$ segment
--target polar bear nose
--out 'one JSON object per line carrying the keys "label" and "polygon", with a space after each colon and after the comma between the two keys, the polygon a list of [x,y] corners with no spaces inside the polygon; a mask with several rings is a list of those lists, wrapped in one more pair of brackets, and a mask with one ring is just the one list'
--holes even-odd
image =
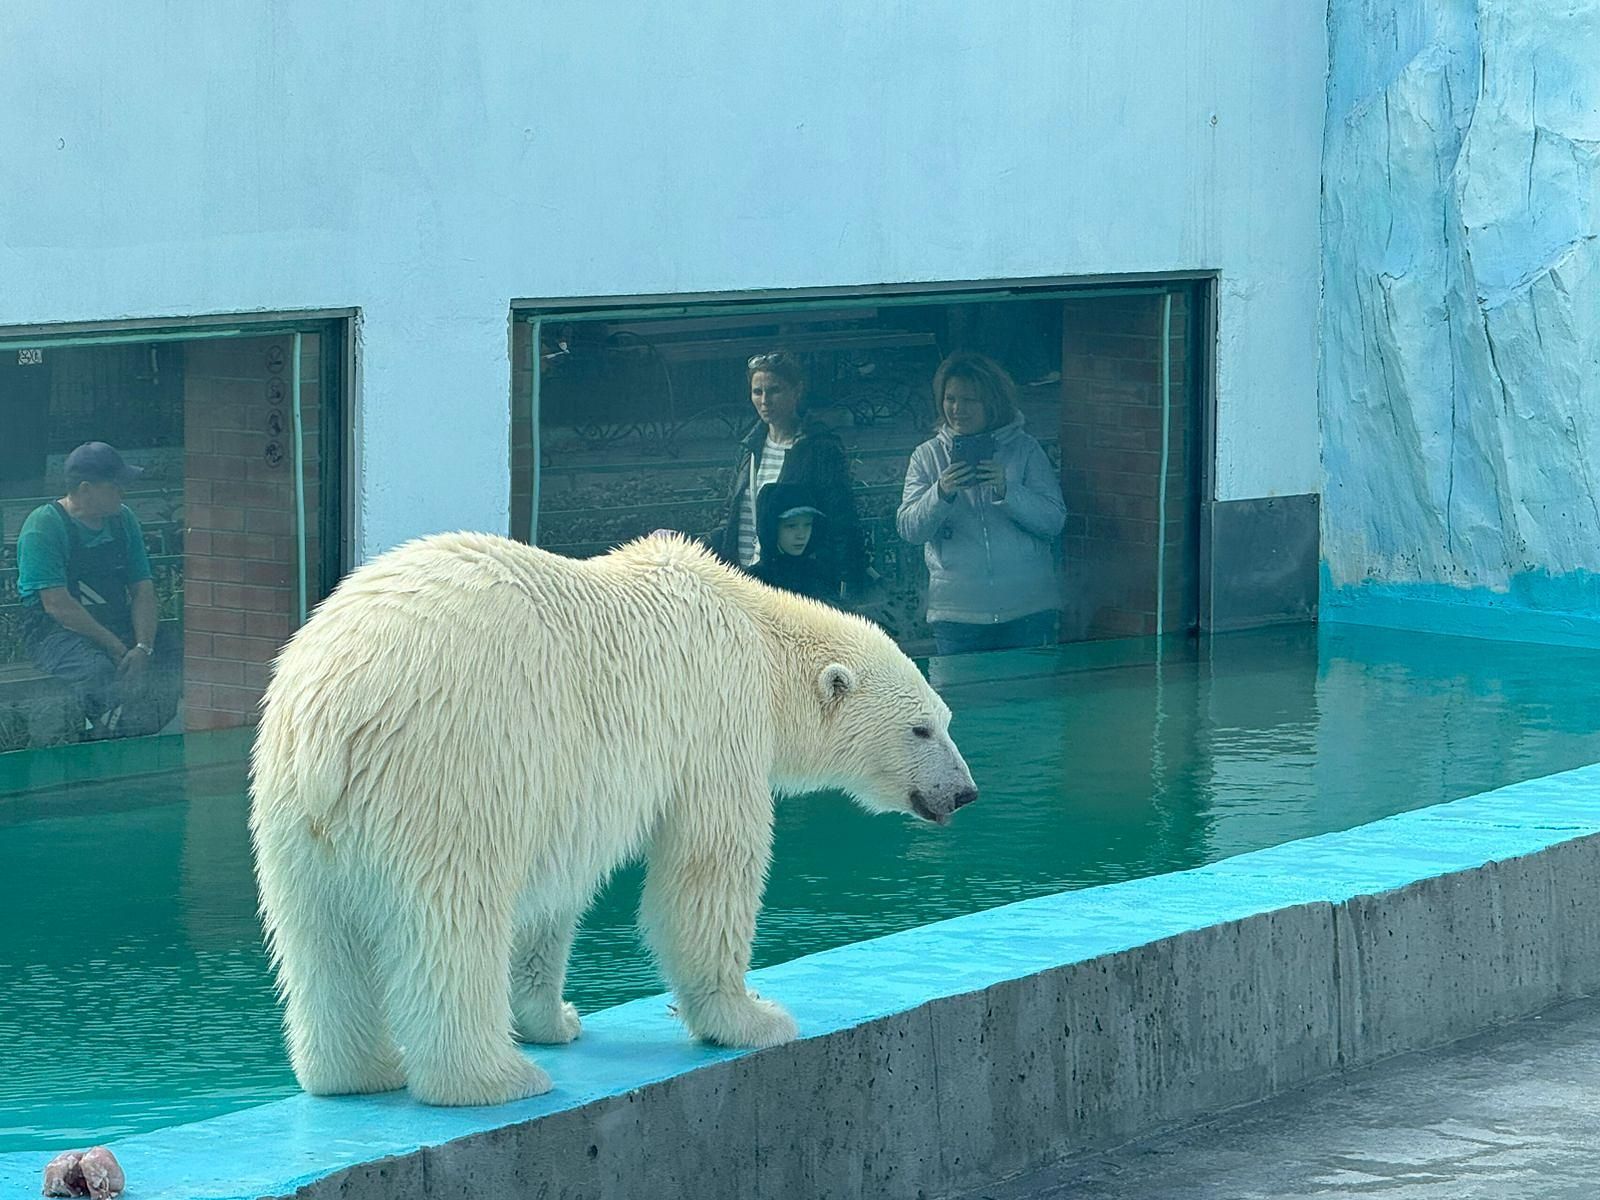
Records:
{"label": "polar bear nose", "polygon": [[918,816],[935,824],[942,825],[946,823],[952,813],[977,799],[978,795],[976,789],[969,786],[951,795],[948,804],[941,802],[931,803],[926,795],[919,789],[912,790],[908,797],[910,810]]}

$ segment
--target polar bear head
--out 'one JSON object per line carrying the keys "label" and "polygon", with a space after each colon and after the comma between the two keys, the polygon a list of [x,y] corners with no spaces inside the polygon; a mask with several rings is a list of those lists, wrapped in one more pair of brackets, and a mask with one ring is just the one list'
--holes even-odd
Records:
{"label": "polar bear head", "polygon": [[803,677],[804,695],[796,695],[794,679],[779,730],[774,785],[788,793],[827,788],[844,791],[870,812],[904,812],[943,826],[955,811],[976,800],[978,795],[967,765],[949,735],[950,711],[912,663],[882,631],[857,618],[845,618],[862,627],[840,645],[813,644],[796,669]]}

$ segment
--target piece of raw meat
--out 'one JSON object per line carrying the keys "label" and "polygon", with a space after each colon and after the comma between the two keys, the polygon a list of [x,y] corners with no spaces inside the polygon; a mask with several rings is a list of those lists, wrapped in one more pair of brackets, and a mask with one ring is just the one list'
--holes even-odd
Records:
{"label": "piece of raw meat", "polygon": [[47,1164],[44,1170],[42,1195],[49,1197],[81,1197],[89,1194],[81,1168],[84,1150],[68,1150],[59,1154]]}
{"label": "piece of raw meat", "polygon": [[87,1187],[87,1193],[92,1200],[108,1200],[121,1194],[126,1185],[124,1171],[110,1150],[103,1146],[96,1146],[85,1152],[79,1164],[82,1176]]}

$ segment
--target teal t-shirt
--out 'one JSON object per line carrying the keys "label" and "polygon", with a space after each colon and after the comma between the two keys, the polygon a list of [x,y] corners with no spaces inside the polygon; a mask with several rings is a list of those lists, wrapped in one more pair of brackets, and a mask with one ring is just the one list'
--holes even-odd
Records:
{"label": "teal t-shirt", "polygon": [[[48,504],[35,509],[24,522],[17,541],[18,590],[24,604],[39,606],[38,591],[68,585],[67,568],[71,542],[61,514]],[[125,504],[121,509],[121,525],[128,542],[128,584],[151,579],[152,574],[139,520]],[[107,520],[98,531],[73,518],[83,545],[88,549],[103,544],[112,537],[112,522]]]}

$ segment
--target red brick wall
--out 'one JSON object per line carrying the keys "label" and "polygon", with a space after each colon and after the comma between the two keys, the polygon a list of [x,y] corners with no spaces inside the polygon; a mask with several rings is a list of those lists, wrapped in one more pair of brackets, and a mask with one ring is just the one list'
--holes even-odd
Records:
{"label": "red brick wall", "polygon": [[[1064,304],[1063,347],[1062,483],[1069,514],[1065,535],[1067,637],[1149,636],[1156,628],[1161,439],[1160,339],[1163,304],[1159,296],[1074,301]],[[1194,551],[1198,536],[1190,451],[1196,425],[1186,377],[1188,306],[1186,295],[1173,295],[1165,582],[1165,631],[1176,632],[1194,621],[1196,588]]]}
{"label": "red brick wall", "polygon": [[[283,337],[190,342],[185,355],[185,523],[184,556],[185,726],[191,731],[253,723],[272,659],[298,619],[292,423],[292,338]],[[302,414],[305,427],[308,602],[320,595],[318,526],[320,374],[319,337],[306,335],[302,347]]]}

